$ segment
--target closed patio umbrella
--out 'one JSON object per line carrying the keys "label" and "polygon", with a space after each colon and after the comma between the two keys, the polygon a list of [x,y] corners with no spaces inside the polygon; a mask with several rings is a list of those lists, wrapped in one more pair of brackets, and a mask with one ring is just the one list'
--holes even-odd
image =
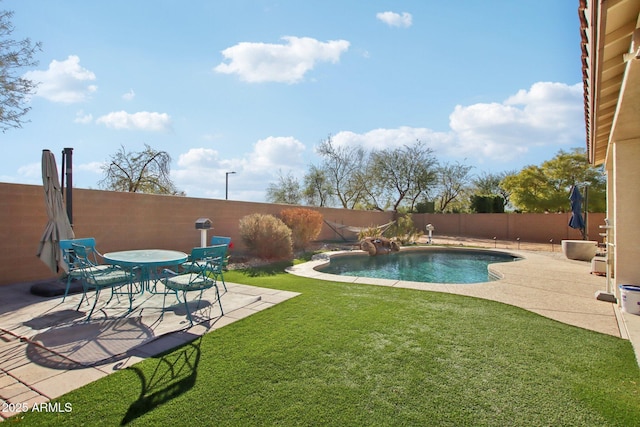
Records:
{"label": "closed patio umbrella", "polygon": [[55,157],[51,151],[44,149],[42,155],[42,174],[46,209],[48,217],[48,222],[41,238],[37,255],[56,275],[61,269],[67,273],[67,267],[63,260],[59,244],[60,240],[70,239],[74,238],[74,233],[65,211],[62,194],[58,177],[58,172]]}
{"label": "closed patio umbrella", "polygon": [[572,188],[570,195],[571,209],[572,214],[568,225],[572,228],[580,230],[584,239],[585,233],[585,223],[584,218],[582,214],[582,196],[577,186],[575,184]]}

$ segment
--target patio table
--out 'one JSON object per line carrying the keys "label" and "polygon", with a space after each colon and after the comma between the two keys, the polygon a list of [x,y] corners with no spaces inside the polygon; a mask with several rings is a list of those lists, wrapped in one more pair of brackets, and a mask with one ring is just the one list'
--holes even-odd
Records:
{"label": "patio table", "polygon": [[164,267],[177,266],[187,261],[188,257],[186,253],[172,250],[156,249],[139,249],[105,253],[103,257],[106,262],[111,264],[120,266],[124,268],[132,268],[139,267],[141,272],[141,290],[142,294],[146,290],[152,293],[156,293],[155,286],[151,288],[151,281],[155,271],[160,268]]}

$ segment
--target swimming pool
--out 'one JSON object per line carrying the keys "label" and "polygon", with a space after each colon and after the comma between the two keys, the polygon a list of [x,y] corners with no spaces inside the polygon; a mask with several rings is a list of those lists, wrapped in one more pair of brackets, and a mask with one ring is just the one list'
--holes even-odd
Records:
{"label": "swimming pool", "polygon": [[330,274],[421,282],[458,284],[479,283],[499,279],[490,273],[488,265],[493,263],[517,261],[519,258],[511,254],[496,251],[447,248],[434,248],[430,247],[420,250],[405,250],[387,255],[373,256],[366,254],[342,254],[331,257],[329,263],[316,267],[317,271]]}

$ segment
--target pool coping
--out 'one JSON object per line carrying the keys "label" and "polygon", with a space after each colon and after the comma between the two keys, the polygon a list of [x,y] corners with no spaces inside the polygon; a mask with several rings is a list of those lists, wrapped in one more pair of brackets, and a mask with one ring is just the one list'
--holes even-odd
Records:
{"label": "pool coping", "polygon": [[[367,251],[357,250],[342,250],[340,251],[332,251],[314,255],[311,261],[297,266],[289,267],[294,271],[287,271],[296,275],[295,268],[305,265],[305,268],[311,267],[319,276],[312,276],[324,280],[330,280],[334,281],[373,284],[388,286],[396,286],[400,287],[404,284],[414,287],[420,284],[433,284],[440,288],[445,285],[462,285],[466,286],[480,284],[491,283],[504,278],[504,275],[497,266],[504,263],[502,262],[490,263],[488,266],[488,273],[497,279],[480,282],[460,283],[422,282],[392,279],[372,278],[368,277],[341,275],[337,275],[329,273],[325,273],[317,270],[330,262],[330,258],[353,255],[368,255]],[[471,248],[467,247],[461,248],[431,245],[429,246],[419,246],[401,247],[399,252],[418,252],[428,250],[450,251],[483,252],[506,254],[518,259],[519,262],[524,258],[511,250],[476,248]],[[503,262],[507,263],[513,262],[513,260]]]}
{"label": "pool coping", "polygon": [[[342,250],[319,253],[313,256],[312,260],[305,263],[300,264],[287,268],[287,272],[295,275],[329,281],[353,283],[367,284],[385,286],[438,291],[442,291],[443,287],[450,286],[469,286],[490,284],[504,279],[504,274],[498,266],[504,263],[492,263],[488,265],[488,273],[495,276],[497,280],[492,280],[483,282],[465,283],[455,283],[421,282],[402,280],[365,277],[332,274],[319,271],[316,269],[329,263],[331,257],[336,257],[352,255],[368,255],[367,252],[360,250]],[[401,247],[400,252],[411,252],[429,250],[471,251],[488,252],[507,254],[519,258],[518,262],[524,260],[523,256],[512,250],[497,249],[475,248],[464,247],[460,248],[445,246],[429,245],[431,246],[421,246]]]}

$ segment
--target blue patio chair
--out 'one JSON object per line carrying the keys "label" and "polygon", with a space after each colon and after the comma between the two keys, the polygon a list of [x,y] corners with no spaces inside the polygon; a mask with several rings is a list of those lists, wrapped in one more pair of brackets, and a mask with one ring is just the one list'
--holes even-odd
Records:
{"label": "blue patio chair", "polygon": [[231,242],[231,238],[230,237],[220,236],[212,236],[210,242],[211,246],[215,246],[224,244],[228,247]]}
{"label": "blue patio chair", "polygon": [[81,280],[82,276],[82,272],[80,269],[80,263],[73,250],[73,244],[84,246],[87,250],[87,261],[91,264],[90,268],[96,271],[108,269],[110,266],[101,264],[98,260],[98,258],[103,256],[97,251],[95,238],[91,237],[87,238],[80,238],[60,241],[60,248],[62,252],[63,258],[68,267],[67,280],[66,286],[63,298],[63,303],[70,290],[72,280]]}
{"label": "blue patio chair", "polygon": [[209,247],[193,248],[190,255],[190,260],[183,264],[182,270],[184,271],[182,274],[176,273],[171,270],[165,270],[165,276],[162,281],[166,288],[175,292],[180,302],[178,293],[181,292],[186,311],[187,317],[191,326],[193,325],[193,320],[188,306],[187,295],[188,292],[200,292],[197,301],[196,310],[199,308],[204,291],[214,287],[217,300],[222,314],[224,314],[220,298],[220,294],[217,282],[217,276],[214,272],[218,269],[226,250],[226,245],[218,245]]}
{"label": "blue patio chair", "polygon": [[[83,287],[83,295],[77,309],[79,310],[85,297],[89,303],[88,291],[95,288],[95,296],[93,305],[85,321],[89,322],[96,307],[100,294],[101,290],[107,288],[111,290],[111,295],[106,305],[117,295],[127,295],[129,300],[129,312],[132,310],[134,271],[127,271],[116,266],[99,266],[104,268],[97,269],[95,265],[90,260],[91,252],[90,248],[73,243],[72,248],[81,276]],[[127,288],[126,291],[122,291],[123,286]]]}
{"label": "blue patio chair", "polygon": [[[228,244],[220,244],[218,245],[214,245],[207,247],[211,251],[215,251],[215,259],[213,259],[208,267],[209,274],[213,275],[215,280],[219,278],[222,282],[225,292],[227,291],[226,282],[225,284],[223,273],[226,263],[228,247]],[[200,270],[200,266],[194,263],[193,255],[190,255],[188,261],[181,265],[181,269],[186,272],[194,271],[196,272]]]}
{"label": "blue patio chair", "polygon": [[229,248],[231,244],[231,238],[224,236],[212,236],[210,242],[211,246],[226,245],[227,249],[225,253],[224,259],[220,269],[219,275],[222,281],[225,291],[227,290],[225,281],[222,273],[227,267],[229,260]]}

